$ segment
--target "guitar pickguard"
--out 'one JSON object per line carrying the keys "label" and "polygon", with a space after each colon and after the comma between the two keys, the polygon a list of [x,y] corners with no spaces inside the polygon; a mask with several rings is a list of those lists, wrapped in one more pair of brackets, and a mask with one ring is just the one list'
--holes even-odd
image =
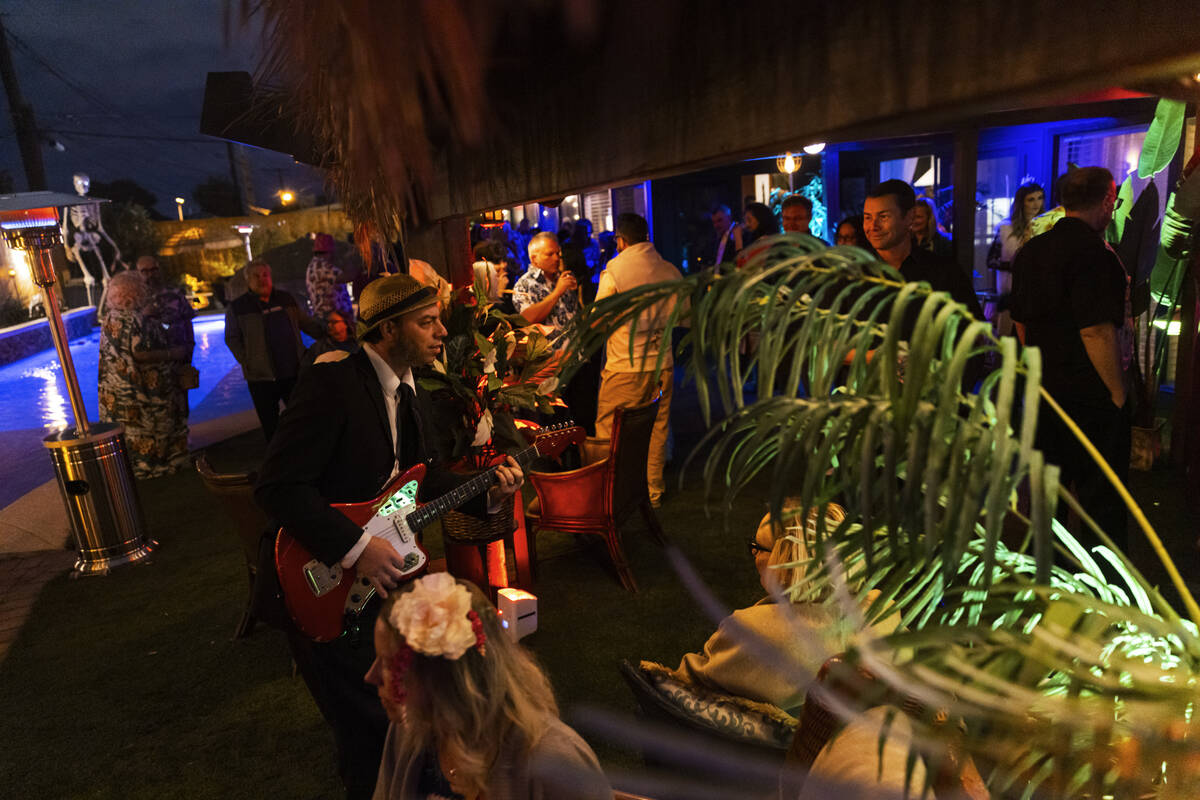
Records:
{"label": "guitar pickguard", "polygon": [[395,492],[385,498],[376,509],[376,516],[387,517],[399,511],[415,507],[416,503],[416,498],[419,488],[418,481],[407,481]]}

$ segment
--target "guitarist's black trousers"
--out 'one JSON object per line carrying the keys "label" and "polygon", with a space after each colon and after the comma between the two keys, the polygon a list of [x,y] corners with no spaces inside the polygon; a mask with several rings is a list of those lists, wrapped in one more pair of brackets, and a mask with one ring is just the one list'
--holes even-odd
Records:
{"label": "guitarist's black trousers", "polygon": [[364,678],[374,659],[373,635],[375,622],[382,603],[375,597],[360,616],[355,630],[331,642],[316,643],[298,633],[288,632],[289,644],[298,669],[323,716],[334,731],[338,769],[349,800],[369,800],[373,793],[389,722],[374,687],[366,683]]}

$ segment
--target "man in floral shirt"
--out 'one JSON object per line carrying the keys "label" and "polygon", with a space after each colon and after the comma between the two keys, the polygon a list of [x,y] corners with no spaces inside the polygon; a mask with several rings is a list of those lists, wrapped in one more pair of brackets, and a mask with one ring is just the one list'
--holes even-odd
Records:
{"label": "man in floral shirt", "polygon": [[[562,269],[560,246],[556,237],[547,231],[533,237],[529,245],[530,267],[515,285],[513,295],[514,308],[529,322],[541,324],[551,329],[547,333],[556,348],[561,348],[567,340],[562,334],[581,307],[575,276],[568,270]],[[585,429],[589,435],[594,435],[599,383],[599,352],[594,358],[580,365],[569,383],[559,387],[559,394],[568,407],[568,416]]]}
{"label": "man in floral shirt", "polygon": [[350,298],[345,285],[347,279],[341,269],[333,262],[334,250],[334,240],[331,235],[322,233],[315,237],[313,247],[313,257],[308,266],[306,276],[306,285],[310,303],[312,316],[317,319],[324,320],[332,309],[340,312],[350,325],[353,321],[353,312]]}
{"label": "man in floral shirt", "polygon": [[184,372],[196,373],[190,367],[195,344],[193,321],[195,312],[185,293],[180,289],[166,283],[158,259],[152,255],[142,255],[135,263],[136,270],[142,277],[148,290],[150,303],[144,313],[147,324],[161,329],[167,347],[186,357],[168,361],[164,368],[164,382],[159,391],[169,415],[171,429],[169,451],[166,456],[176,468],[187,464],[189,403],[188,390],[183,384]]}
{"label": "man in floral shirt", "polygon": [[[539,323],[554,329],[551,336],[564,330],[578,311],[580,306],[577,291],[577,283],[573,274],[561,269],[561,250],[556,237],[548,232],[542,232],[533,237],[529,245],[530,267],[515,285],[513,293],[514,308],[530,323]],[[555,346],[560,346],[566,340],[559,338]]]}

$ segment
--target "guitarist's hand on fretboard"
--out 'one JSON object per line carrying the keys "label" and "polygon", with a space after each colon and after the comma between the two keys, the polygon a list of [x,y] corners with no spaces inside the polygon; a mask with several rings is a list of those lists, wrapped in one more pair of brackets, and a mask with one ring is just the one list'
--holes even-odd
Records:
{"label": "guitarist's hand on fretboard", "polygon": [[516,493],[523,483],[523,472],[517,461],[511,455],[506,458],[506,464],[497,466],[494,471],[495,479],[495,485],[488,490],[488,502],[489,508],[495,507],[505,498]]}
{"label": "guitarist's hand on fretboard", "polygon": [[368,579],[380,597],[387,598],[387,590],[393,589],[397,585],[402,574],[403,560],[392,545],[384,539],[371,537],[360,554],[355,566],[358,575]]}

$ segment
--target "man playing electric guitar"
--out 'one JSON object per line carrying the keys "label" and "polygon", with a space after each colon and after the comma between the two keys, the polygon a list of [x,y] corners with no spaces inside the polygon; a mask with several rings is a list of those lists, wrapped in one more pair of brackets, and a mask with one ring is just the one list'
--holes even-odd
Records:
{"label": "man playing electric guitar", "polygon": [[[259,505],[324,564],[355,568],[359,577],[368,579],[380,598],[397,585],[404,572],[403,560],[389,542],[371,536],[329,504],[363,502],[376,497],[388,481],[419,462],[430,466],[418,499],[436,498],[464,480],[440,466],[430,398],[413,380],[412,368],[430,363],[438,356],[446,331],[440,320],[436,295],[406,274],[379,278],[365,287],[360,298],[358,338],[365,345],[360,352],[327,354],[302,376],[270,444],[255,493]],[[335,732],[339,771],[349,799],[372,796],[388,722],[376,694],[362,679],[375,657],[372,632],[380,601],[373,599],[344,636],[327,643],[316,643],[296,632],[288,633],[294,658],[319,709]],[[461,510],[480,516],[520,488],[524,476],[513,459],[496,470],[496,486]]]}

